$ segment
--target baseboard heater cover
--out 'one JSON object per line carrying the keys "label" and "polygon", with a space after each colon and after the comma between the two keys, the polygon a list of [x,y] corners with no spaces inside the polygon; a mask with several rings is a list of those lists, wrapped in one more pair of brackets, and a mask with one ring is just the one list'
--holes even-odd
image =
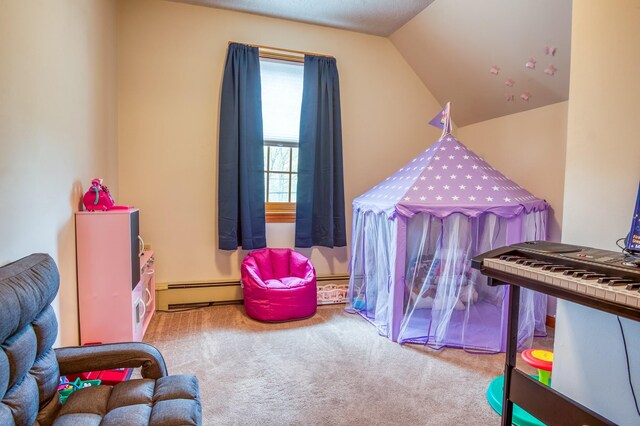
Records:
{"label": "baseboard heater cover", "polygon": [[212,282],[201,282],[179,283],[172,283],[166,284],[166,289],[189,289],[198,288],[221,287],[236,286],[240,286],[240,280],[236,281]]}
{"label": "baseboard heater cover", "polygon": [[[189,289],[200,288],[219,287],[240,286],[241,284],[240,280],[226,280],[224,281],[191,282],[179,282],[162,284],[158,284],[159,289],[170,289],[168,290],[177,289]],[[342,275],[327,275],[315,277],[318,283],[330,281],[349,281],[349,274],[344,274]]]}
{"label": "baseboard heater cover", "polygon": [[[159,310],[177,310],[195,308],[205,306],[239,304],[243,303],[241,284],[239,279],[235,280],[206,281],[184,282],[158,283],[156,287],[157,305]],[[342,274],[340,275],[323,275],[316,278],[319,288],[327,284],[336,284],[340,282],[349,282],[349,274]]]}
{"label": "baseboard heater cover", "polygon": [[239,305],[244,304],[244,300],[228,300],[226,301],[222,301],[200,302],[187,303],[169,304],[168,307],[168,311],[175,310],[192,309],[206,307],[214,306],[231,305]]}

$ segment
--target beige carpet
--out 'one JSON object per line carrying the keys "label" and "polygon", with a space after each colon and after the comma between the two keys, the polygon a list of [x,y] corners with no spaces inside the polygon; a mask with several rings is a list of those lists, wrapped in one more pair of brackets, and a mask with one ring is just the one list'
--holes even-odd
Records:
{"label": "beige carpet", "polygon": [[[204,423],[210,425],[342,425],[352,424],[381,425],[499,425],[500,418],[488,405],[485,394],[489,382],[502,372],[504,355],[476,355],[453,349],[438,351],[415,345],[401,346],[377,335],[375,328],[359,316],[344,313],[342,305],[320,307],[315,317],[302,321],[274,324],[259,323],[247,317],[242,305],[209,307],[185,312],[155,314],[144,339],[162,350],[170,373],[195,373],[200,380]],[[545,339],[536,346],[549,346],[549,339]]]}

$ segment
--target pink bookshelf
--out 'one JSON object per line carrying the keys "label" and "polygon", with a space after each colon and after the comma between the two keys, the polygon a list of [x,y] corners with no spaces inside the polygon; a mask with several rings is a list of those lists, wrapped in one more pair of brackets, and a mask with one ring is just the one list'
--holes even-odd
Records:
{"label": "pink bookshelf", "polygon": [[131,209],[103,212],[76,212],[76,235],[80,337],[81,344],[141,341],[155,310],[154,256],[152,251],[142,251],[141,242],[139,238],[139,209]]}

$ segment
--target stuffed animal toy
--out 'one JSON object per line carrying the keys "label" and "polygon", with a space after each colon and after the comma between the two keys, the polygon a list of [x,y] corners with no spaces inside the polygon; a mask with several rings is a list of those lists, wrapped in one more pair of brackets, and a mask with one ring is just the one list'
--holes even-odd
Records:
{"label": "stuffed animal toy", "polygon": [[[446,252],[441,261],[428,256],[423,256],[410,262],[407,284],[411,286],[409,293],[411,304],[416,309],[433,309],[437,310],[448,309],[452,307],[456,310],[464,310],[466,306],[478,302],[478,293],[475,289],[475,283],[471,280],[472,274],[470,263],[464,255],[454,257],[452,262],[447,262]],[[448,289],[438,292],[440,285],[455,286],[455,289]]]}
{"label": "stuffed animal toy", "polygon": [[431,296],[421,297],[415,303],[415,309],[431,309],[438,310],[447,309],[452,306],[454,310],[464,310],[466,306],[462,302],[459,297],[455,297],[453,294],[448,296],[440,297],[435,298]]}
{"label": "stuffed animal toy", "polygon": [[91,183],[91,188],[87,191],[83,197],[83,201],[86,211],[126,210],[130,208],[127,206],[117,206],[107,187],[102,182],[104,181],[100,178],[94,178]]}
{"label": "stuffed animal toy", "polygon": [[414,305],[417,298],[422,298],[435,297],[437,286],[436,287],[439,260],[427,255],[423,255],[410,261],[409,266],[408,273],[405,281],[407,289],[406,293]]}

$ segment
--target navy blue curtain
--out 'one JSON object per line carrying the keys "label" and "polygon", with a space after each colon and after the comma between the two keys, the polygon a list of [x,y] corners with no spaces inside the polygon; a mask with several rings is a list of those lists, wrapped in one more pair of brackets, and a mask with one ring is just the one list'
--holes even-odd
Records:
{"label": "navy blue curtain", "polygon": [[344,197],[341,120],[339,81],[335,58],[306,55],[304,65],[304,78],[300,128],[295,240],[295,247],[309,247],[313,246],[336,247],[346,246],[345,208]]}
{"label": "navy blue curtain", "polygon": [[258,48],[232,43],[228,49],[221,96],[219,138],[218,190],[218,220],[219,248],[225,250],[235,250],[240,245],[245,249],[256,249],[266,247],[265,228],[265,203],[263,133],[260,68]]}

